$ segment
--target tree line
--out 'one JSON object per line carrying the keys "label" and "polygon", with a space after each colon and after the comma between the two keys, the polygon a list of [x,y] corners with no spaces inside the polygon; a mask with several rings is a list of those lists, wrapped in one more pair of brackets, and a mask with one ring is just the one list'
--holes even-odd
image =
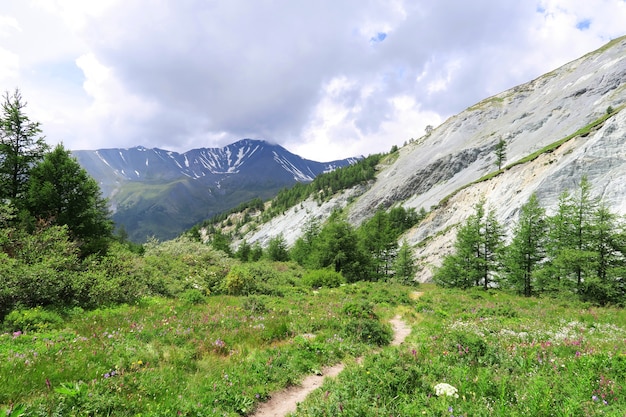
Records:
{"label": "tree line", "polygon": [[380,210],[371,218],[358,227],[354,227],[344,219],[338,210],[323,224],[313,218],[303,225],[302,234],[290,249],[282,235],[270,239],[266,248],[261,248],[259,244],[251,245],[244,240],[233,254],[229,237],[219,232],[212,234],[211,244],[214,248],[227,252],[244,262],[255,261],[264,258],[275,261],[294,261],[311,271],[324,269],[339,273],[349,282],[362,281],[374,281],[392,279],[405,283],[413,283],[415,264],[410,247],[405,241],[399,246],[398,240],[402,233],[417,224],[425,215],[425,210],[406,209],[402,207],[394,207],[388,211]]}
{"label": "tree line", "polygon": [[584,176],[575,192],[567,191],[561,194],[554,214],[548,216],[535,193],[521,208],[518,220],[510,230],[511,238],[510,243],[505,244],[506,228],[497,221],[494,211],[486,209],[484,199],[475,205],[474,212],[458,229],[453,252],[443,258],[441,267],[435,271],[434,281],[442,286],[464,288],[481,286],[485,289],[495,287],[512,289],[525,296],[559,293],[572,293],[587,301],[602,304],[624,304],[626,292],[624,277],[626,272],[626,230],[624,222],[600,199],[592,197],[590,182]]}

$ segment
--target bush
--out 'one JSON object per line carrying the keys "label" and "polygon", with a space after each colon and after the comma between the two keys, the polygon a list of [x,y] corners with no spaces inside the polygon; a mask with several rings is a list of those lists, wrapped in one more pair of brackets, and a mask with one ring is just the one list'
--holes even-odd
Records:
{"label": "bush", "polygon": [[5,329],[10,332],[21,331],[42,331],[57,327],[63,323],[63,321],[59,314],[52,311],[46,310],[40,307],[37,307],[29,309],[18,309],[11,312],[5,317],[4,324]]}
{"label": "bush", "polygon": [[351,337],[362,342],[379,346],[383,346],[388,344],[391,342],[393,334],[390,326],[379,322],[378,320],[360,318],[362,319],[351,320],[345,325],[344,330],[346,337]]}
{"label": "bush", "polygon": [[378,318],[374,310],[374,306],[371,302],[367,301],[359,301],[357,302],[349,303],[344,306],[343,310],[344,314],[348,315],[351,319],[376,319]]}
{"label": "bush", "polygon": [[240,265],[234,265],[231,269],[223,281],[223,288],[224,292],[230,295],[248,295],[256,293],[256,285],[254,277],[246,266]]}
{"label": "bush", "polygon": [[188,304],[201,304],[207,301],[204,295],[200,290],[196,289],[188,289],[181,294],[179,298]]}
{"label": "bush", "polygon": [[304,284],[310,287],[315,288],[326,287],[330,288],[334,288],[339,286],[345,282],[343,275],[339,272],[327,269],[319,269],[317,270],[313,270],[304,275],[302,280]]}

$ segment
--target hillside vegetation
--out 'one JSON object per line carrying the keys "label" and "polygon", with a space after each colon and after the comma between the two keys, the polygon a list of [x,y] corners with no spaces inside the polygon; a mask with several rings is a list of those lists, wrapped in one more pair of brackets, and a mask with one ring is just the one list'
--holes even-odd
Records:
{"label": "hillside vegetation", "polygon": [[[491,138],[466,150],[465,126],[478,126],[486,116],[502,125],[513,113],[474,114],[439,128],[421,142],[322,176],[309,185],[285,190],[272,203],[256,199],[176,239],[139,245],[128,242],[122,229],[113,234],[113,225],[96,184],[61,145],[51,151],[24,112],[25,105],[18,92],[5,95],[0,122],[0,412],[10,416],[246,416],[277,390],[295,385],[307,374],[322,373],[325,366],[345,362],[346,370],[300,404],[296,416],[624,416],[626,362],[626,284],[626,224],[605,200],[590,192],[606,168],[621,164],[621,158],[597,160],[595,177],[565,169],[588,158],[623,145],[624,112],[613,117],[613,108],[593,123],[570,120],[563,127],[588,125],[561,143],[538,129],[521,128],[516,142]],[[338,193],[349,196],[325,217],[313,216],[295,225],[302,233],[289,245],[279,232],[264,244],[246,242],[244,228],[261,228],[262,222],[331,202]],[[425,262],[414,258],[415,236],[444,262],[435,271],[435,284],[418,284],[414,278]],[[390,318],[400,315],[414,331],[400,347],[391,346]],[[598,127],[603,140],[578,150],[570,143],[593,136]],[[415,164],[452,145],[458,150],[415,169]],[[542,136],[537,155],[520,146],[531,135]],[[548,215],[535,188],[554,200],[554,212]],[[429,213],[413,207],[451,195]],[[520,166],[544,160],[517,183]],[[447,247],[431,245],[433,239],[455,232]],[[495,212],[515,199],[510,209],[503,223]],[[558,96],[558,102],[597,99],[583,93],[569,99]],[[518,152],[514,163],[506,161],[506,150]],[[580,104],[570,117],[589,112]],[[536,80],[535,85],[556,81],[551,78]],[[514,120],[532,124],[529,115]],[[560,160],[545,158],[549,153],[559,154]],[[417,196],[410,206],[399,203]],[[616,187],[610,197],[623,196]]]}

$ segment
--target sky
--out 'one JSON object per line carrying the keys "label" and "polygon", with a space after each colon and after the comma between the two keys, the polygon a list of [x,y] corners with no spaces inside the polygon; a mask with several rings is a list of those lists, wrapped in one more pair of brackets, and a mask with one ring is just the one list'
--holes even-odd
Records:
{"label": "sky", "polygon": [[387,151],[423,134],[427,124],[436,127],[451,116],[485,98],[535,78],[581,56],[626,33],[626,0],[155,0],[0,0],[0,92],[5,93],[19,89],[28,104],[25,111],[31,120],[39,122],[49,145],[61,144],[72,150],[144,146],[183,152],[194,148],[221,147],[243,138],[262,139],[276,143],[305,158],[323,162]]}

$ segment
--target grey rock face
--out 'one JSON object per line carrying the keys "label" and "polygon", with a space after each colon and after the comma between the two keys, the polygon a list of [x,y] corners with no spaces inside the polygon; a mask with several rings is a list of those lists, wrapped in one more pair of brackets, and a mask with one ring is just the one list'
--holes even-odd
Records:
{"label": "grey rock face", "polygon": [[406,234],[409,243],[415,245],[415,253],[422,267],[416,278],[420,281],[428,281],[443,255],[450,252],[456,233],[455,227],[470,215],[480,198],[485,198],[488,208],[494,210],[501,223],[512,225],[516,220],[519,209],[534,191],[549,212],[556,206],[559,196],[566,190],[575,188],[584,174],[589,178],[596,196],[601,196],[614,212],[626,215],[626,111],[621,111],[589,134],[573,138],[552,152],[543,154],[531,162],[517,165],[486,181],[473,182],[496,170],[495,145],[503,138],[506,143],[506,159],[503,166],[520,160],[570,135],[606,114],[608,108],[619,109],[626,103],[626,37],[615,40],[604,47],[532,81],[486,99],[451,118],[425,136],[401,148],[395,162],[381,169],[375,182],[347,208],[349,220],[356,226],[380,208],[387,208],[397,204],[431,212],[423,223]]}

